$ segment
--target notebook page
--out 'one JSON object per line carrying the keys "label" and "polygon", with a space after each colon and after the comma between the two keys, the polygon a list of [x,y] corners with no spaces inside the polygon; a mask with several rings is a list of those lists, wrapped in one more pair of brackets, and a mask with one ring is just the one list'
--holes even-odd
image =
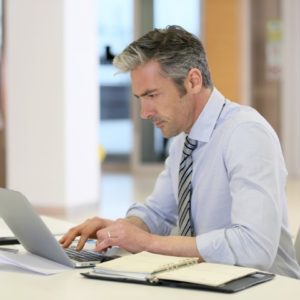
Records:
{"label": "notebook page", "polygon": [[250,268],[246,268],[235,266],[219,264],[207,263],[201,263],[199,264],[192,265],[185,268],[180,268],[175,270],[167,271],[158,274],[157,273],[155,277],[162,279],[172,280],[185,282],[189,282],[197,284],[202,284],[212,286],[218,286],[238,278],[244,277],[244,276],[255,273],[257,270]]}
{"label": "notebook page", "polygon": [[106,273],[104,274],[120,273],[124,274],[129,273],[139,273],[147,275],[160,271],[162,269],[169,269],[170,265],[187,263],[186,261],[194,262],[198,260],[197,258],[180,257],[155,254],[147,252],[140,252],[140,253],[129,255],[110,261],[102,263],[93,269],[95,273]]}

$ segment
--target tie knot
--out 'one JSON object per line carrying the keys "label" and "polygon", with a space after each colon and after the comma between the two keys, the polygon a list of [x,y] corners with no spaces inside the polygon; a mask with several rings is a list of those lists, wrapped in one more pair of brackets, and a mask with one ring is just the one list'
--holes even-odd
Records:
{"label": "tie knot", "polygon": [[183,152],[185,154],[183,155],[190,156],[195,149],[196,149],[197,145],[197,141],[192,139],[187,136],[186,135],[186,140],[185,140]]}

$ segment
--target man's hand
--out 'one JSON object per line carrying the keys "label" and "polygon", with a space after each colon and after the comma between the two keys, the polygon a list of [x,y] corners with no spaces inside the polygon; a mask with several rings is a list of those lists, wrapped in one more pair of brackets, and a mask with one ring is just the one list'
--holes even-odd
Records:
{"label": "man's hand", "polygon": [[88,238],[97,238],[96,251],[104,251],[113,246],[118,246],[130,252],[135,253],[142,251],[145,251],[162,254],[180,256],[199,257],[200,261],[204,260],[199,254],[196,243],[196,237],[168,236],[161,236],[150,233],[148,228],[144,222],[137,217],[129,217],[125,219],[119,219],[115,221],[94,217],[75,227],[70,229],[68,232],[60,241],[63,247],[68,247],[77,236],[81,236],[77,246],[77,250],[81,250]]}
{"label": "man's hand", "polygon": [[146,251],[154,253],[177,256],[198,257],[201,262],[204,259],[200,256],[198,251],[195,237],[171,236],[161,236],[150,233],[146,225],[137,220],[139,219],[137,218],[119,219],[108,226],[102,229],[97,232],[97,240],[96,251],[102,251],[113,246],[118,246],[130,252],[135,253],[142,251]]}
{"label": "man's hand", "polygon": [[86,220],[85,222],[81,224],[70,229],[59,241],[61,243],[62,247],[67,248],[74,240],[77,236],[80,236],[80,238],[76,248],[79,252],[84,246],[86,241],[90,238],[97,238],[96,234],[98,230],[100,230],[112,224],[113,222],[112,220],[104,219],[96,217],[94,217],[94,218]]}
{"label": "man's hand", "polygon": [[148,246],[151,242],[153,235],[143,229],[139,228],[136,224],[132,224],[129,220],[123,219],[119,219],[113,222],[108,226],[97,231],[97,240],[96,251],[101,251],[105,250],[110,247],[114,246],[118,246],[130,252],[135,253],[149,249]]}

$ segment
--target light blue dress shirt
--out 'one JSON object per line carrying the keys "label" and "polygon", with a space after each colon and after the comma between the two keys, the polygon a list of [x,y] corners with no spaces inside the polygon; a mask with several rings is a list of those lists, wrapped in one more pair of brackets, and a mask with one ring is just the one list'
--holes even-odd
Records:
{"label": "light blue dress shirt", "polygon": [[[296,261],[294,249],[288,227],[285,187],[287,173],[278,137],[266,120],[256,111],[250,107],[242,106],[225,99],[218,90],[214,89],[204,109],[192,127],[189,137],[198,141],[198,147],[193,153],[193,175],[192,179],[193,191],[191,203],[192,221],[199,253],[205,261],[252,267],[300,279],[300,269]],[[140,217],[146,224],[152,233],[162,235],[168,235],[177,223],[178,213],[178,174],[185,134],[181,134],[173,139],[169,155],[165,163],[165,169],[159,176],[152,193],[146,200],[144,204],[137,203],[129,208],[127,215]]]}

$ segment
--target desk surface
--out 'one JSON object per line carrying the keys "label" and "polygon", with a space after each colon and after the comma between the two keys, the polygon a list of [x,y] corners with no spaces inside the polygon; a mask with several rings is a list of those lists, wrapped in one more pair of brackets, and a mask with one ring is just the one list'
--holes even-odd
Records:
{"label": "desk surface", "polygon": [[223,294],[209,291],[191,290],[175,288],[147,286],[143,285],[113,282],[89,279],[81,277],[80,273],[87,270],[71,270],[59,274],[47,276],[35,274],[21,270],[13,266],[0,264],[0,293],[1,299],[9,300],[12,299],[41,299],[46,300],[61,299],[66,300],[85,299],[92,296],[94,299],[113,300],[128,299],[133,300],[137,299],[148,300],[170,299],[175,300],[180,300],[184,299],[195,300],[203,299],[207,300],[214,299],[222,299],[226,297],[230,297],[230,299],[255,300],[268,299],[277,300],[287,299],[291,300],[295,299],[299,300],[300,290],[300,281],[286,277],[280,276],[276,276],[274,280],[255,286],[243,291],[233,294]]}
{"label": "desk surface", "polygon": [[223,294],[209,291],[191,290],[162,287],[154,287],[142,285],[95,280],[83,278],[80,274],[80,270],[73,270],[58,274],[49,276],[38,275],[29,273],[16,268],[12,266],[0,265],[0,273],[1,299],[41,299],[45,300],[62,299],[66,300],[83,299],[90,297],[89,299],[98,299],[113,300],[128,299],[133,300],[137,299],[150,300],[168,299],[177,300],[190,299],[188,300],[211,299],[223,299],[223,297],[229,297],[232,299],[254,300],[269,299],[275,300],[290,299],[299,299],[300,291],[300,281],[286,277],[278,276],[273,280],[234,294]]}

